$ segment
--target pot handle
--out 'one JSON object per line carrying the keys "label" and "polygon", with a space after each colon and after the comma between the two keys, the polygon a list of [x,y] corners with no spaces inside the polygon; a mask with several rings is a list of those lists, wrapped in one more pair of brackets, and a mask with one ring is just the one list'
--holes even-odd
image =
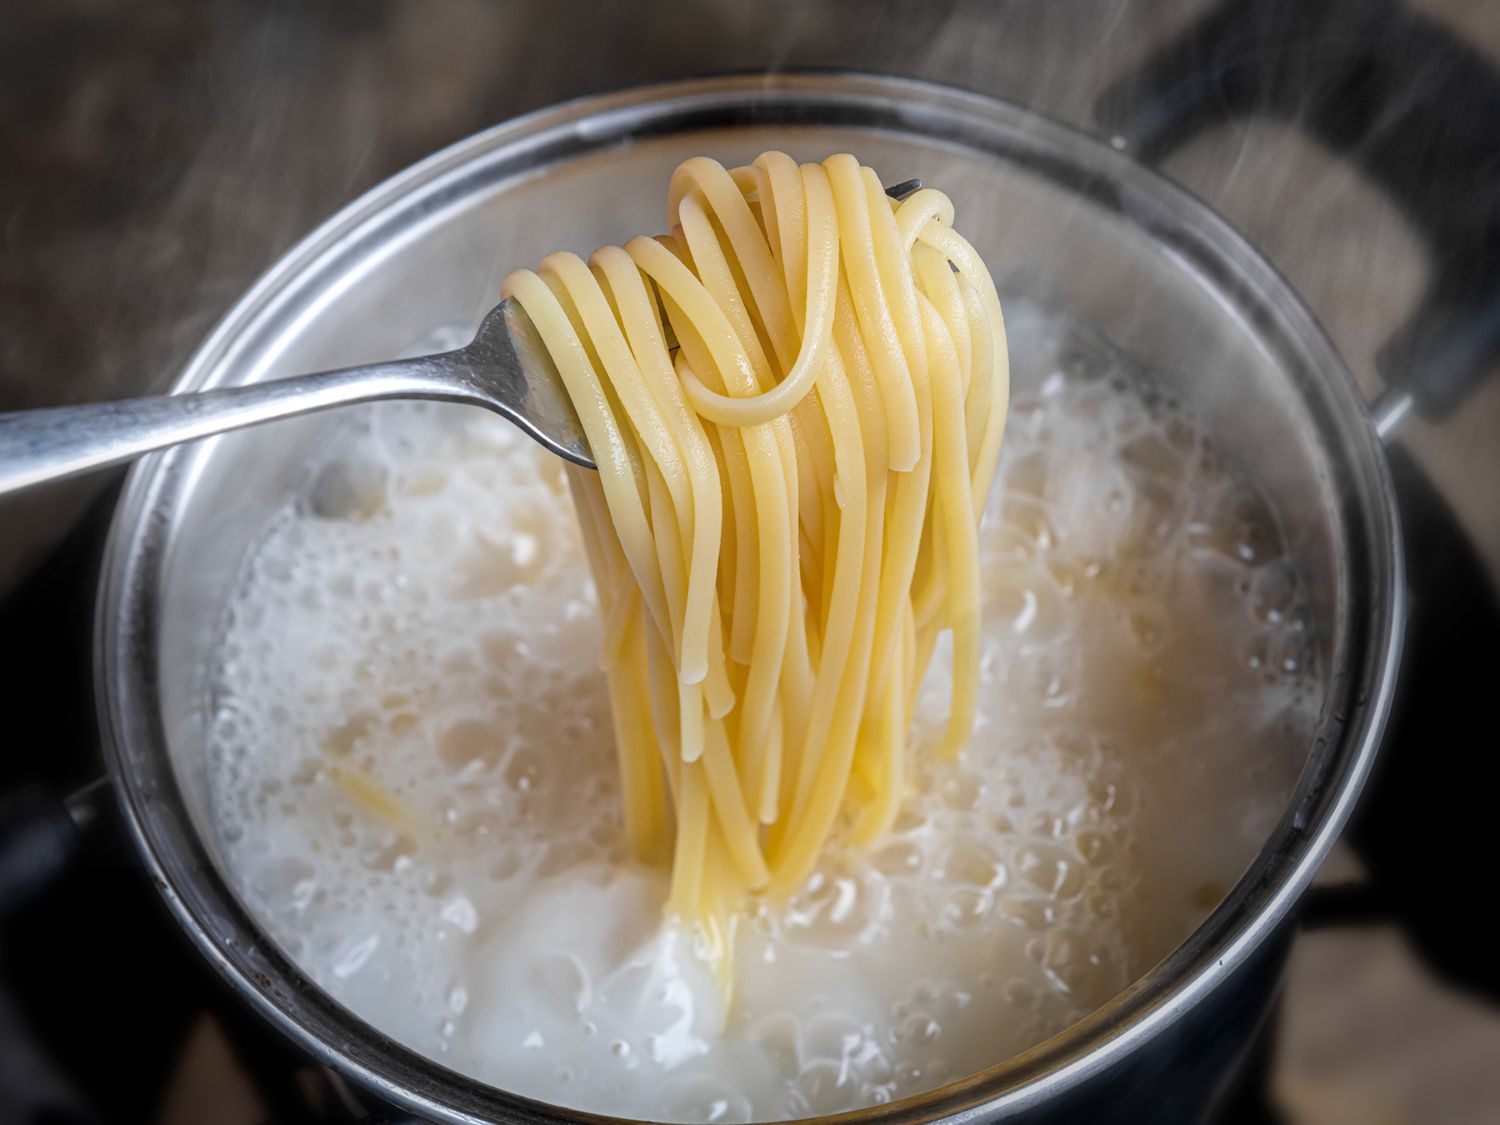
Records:
{"label": "pot handle", "polygon": [[1426,238],[1432,254],[1432,279],[1416,311],[1380,348],[1376,364],[1389,389],[1377,412],[1383,436],[1413,408],[1428,421],[1441,421],[1500,361],[1500,73],[1439,24],[1390,0],[1228,0],[1099,98],[1094,111],[1103,130],[1118,137],[1143,161],[1156,163],[1200,132],[1233,118],[1257,112],[1284,120],[1350,160],[1380,185]]}
{"label": "pot handle", "polygon": [[100,778],[62,800],[43,786],[28,786],[0,797],[0,923],[6,922],[40,894],[68,873],[97,817],[97,797],[108,785],[107,778]]}

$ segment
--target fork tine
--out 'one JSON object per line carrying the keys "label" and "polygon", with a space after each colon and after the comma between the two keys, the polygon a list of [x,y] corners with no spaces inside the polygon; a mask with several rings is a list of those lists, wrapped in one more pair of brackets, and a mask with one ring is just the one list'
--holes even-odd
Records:
{"label": "fork tine", "polygon": [[885,193],[895,201],[901,202],[922,188],[922,180],[914,178],[885,188]]}

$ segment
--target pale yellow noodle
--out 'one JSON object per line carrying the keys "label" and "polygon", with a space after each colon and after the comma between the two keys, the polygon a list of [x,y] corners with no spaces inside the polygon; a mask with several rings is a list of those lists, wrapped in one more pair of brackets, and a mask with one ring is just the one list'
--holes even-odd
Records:
{"label": "pale yellow noodle", "polygon": [[845,154],[811,165],[772,152],[739,169],[698,157],[677,168],[668,187],[668,234],[601,249],[588,260],[557,253],[502,286],[530,314],[571,395],[599,469],[569,473],[605,626],[601,660],[608,676],[628,845],[644,860],[672,854],[668,910],[700,924],[706,946],[726,974],[738,910],[751,892],[790,893],[813,869],[842,812],[856,844],[876,840],[900,811],[916,692],[941,633],[952,633],[953,679],[947,720],[936,750],[957,754],[972,729],[978,693],[980,588],[977,527],[1001,446],[1009,380],[1003,320],[993,281],[968,242],[954,231],[954,207],[944,194],[925,188],[898,205],[885,197],[876,174]]}

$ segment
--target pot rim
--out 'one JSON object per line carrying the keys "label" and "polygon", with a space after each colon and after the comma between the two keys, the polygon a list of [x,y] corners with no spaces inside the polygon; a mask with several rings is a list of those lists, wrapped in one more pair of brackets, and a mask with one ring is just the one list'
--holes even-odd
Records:
{"label": "pot rim", "polygon": [[[926,81],[847,72],[816,72],[689,79],[580,98],[527,114],[457,142],[369,190],[298,243],[253,285],[202,344],[172,389],[198,389],[229,380],[239,342],[251,326],[322,262],[374,231],[404,203],[458,198],[466,178],[516,145],[554,159],[599,148],[601,137],[629,138],[703,115],[718,124],[788,121],[774,110],[809,102],[825,115],[797,121],[917,129],[993,154],[1034,148],[1057,162],[1076,158],[1075,176],[1089,173],[1137,207],[1168,217],[1190,252],[1253,295],[1281,349],[1295,348],[1332,399],[1318,436],[1344,452],[1356,479],[1340,482],[1354,565],[1366,568],[1354,606],[1340,598],[1340,648],[1333,661],[1324,716],[1288,809],[1248,869],[1215,910],[1165,958],[1107,1004],[1029,1050],[934,1091],[826,1119],[844,1122],[964,1121],[1024,1111],[1121,1062],[1209,994],[1282,924],[1346,822],[1372,762],[1392,704],[1405,616],[1404,568],[1393,489],[1381,447],[1355,384],[1322,328],[1276,269],[1219,215],[1189,193],[1093,138],[1010,102]],[[450,1070],[373,1029],[309,982],[259,931],[202,849],[167,764],[165,783],[144,781],[130,763],[131,750],[167,757],[158,706],[152,635],[160,593],[153,578],[162,550],[142,551],[143,542],[171,534],[158,500],[193,475],[195,460],[176,450],[142,459],[131,472],[110,529],[97,599],[94,676],[102,745],[126,821],[163,898],[204,955],[268,1018],[303,1048],[395,1105],[444,1121],[617,1121],[621,1119],[539,1103]],[[214,932],[226,923],[250,941],[234,942]],[[309,1008],[338,1036],[308,1026]]]}

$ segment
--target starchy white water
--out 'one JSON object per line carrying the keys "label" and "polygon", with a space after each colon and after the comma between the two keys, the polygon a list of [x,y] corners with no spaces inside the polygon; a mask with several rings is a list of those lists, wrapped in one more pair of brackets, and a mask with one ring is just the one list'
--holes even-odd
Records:
{"label": "starchy white water", "polygon": [[321,466],[253,553],[227,614],[217,665],[210,771],[220,848],[232,880],[269,933],[310,976],[366,1020],[418,1050],[494,1084],[562,1105],[671,1121],[739,1121],[808,1116],[903,1097],[987,1067],[1059,1030],[1112,996],[1184,938],[1243,870],[1281,813],[1315,720],[1320,695],[1295,572],[1265,501],[1226,469],[1195,423],[1155,392],[1131,384],[1121,363],[1098,341],[1029,314],[1012,317],[1013,350],[1035,375],[1014,401],[999,476],[982,534],[986,622],[981,713],[970,747],[956,767],[928,759],[946,698],[940,649],[913,736],[913,789],[893,833],[868,853],[833,845],[816,875],[790,903],[762,905],[740,925],[730,1008],[690,935],[661,925],[665,875],[624,862],[608,711],[596,658],[600,624],[561,468],[496,418],[452,407],[382,407]]}

